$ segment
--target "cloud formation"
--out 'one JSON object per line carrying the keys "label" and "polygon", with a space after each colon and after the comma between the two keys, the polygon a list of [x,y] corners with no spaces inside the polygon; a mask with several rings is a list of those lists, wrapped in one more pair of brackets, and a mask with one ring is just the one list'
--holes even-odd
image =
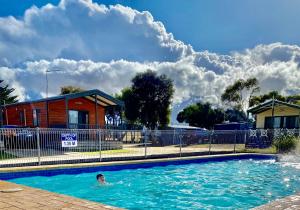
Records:
{"label": "cloud formation", "polygon": [[0,65],[14,66],[22,63],[26,61],[33,61],[43,59],[51,60],[57,58],[62,58],[78,60],[87,59],[95,61],[107,61],[123,59],[133,61],[173,61],[194,53],[192,47],[174,39],[172,34],[166,32],[164,25],[160,22],[155,21],[149,12],[141,12],[119,5],[108,7],[94,3],[90,0],[63,0],[56,6],[49,4],[41,8],[38,8],[34,6],[26,11],[23,17],[18,19],[12,16],[0,18]]}
{"label": "cloud formation", "polygon": [[16,89],[20,99],[24,100],[45,95],[46,86],[45,79],[45,70],[58,69],[63,71],[49,73],[49,95],[57,95],[60,87],[64,85],[75,85],[86,89],[97,88],[112,94],[119,92],[123,88],[130,85],[130,80],[136,73],[151,69],[161,74],[165,74],[174,80],[175,89],[173,121],[177,111],[187,104],[199,100],[208,101],[220,106],[220,96],[226,87],[241,78],[257,77],[263,92],[277,90],[284,94],[300,94],[300,47],[295,45],[286,45],[279,43],[275,43],[267,45],[259,45],[252,49],[247,49],[242,52],[234,52],[228,55],[222,55],[206,51],[202,52],[195,52],[192,47],[174,39],[171,33],[167,33],[162,23],[154,21],[149,12],[141,12],[119,5],[107,7],[85,0],[62,0],[58,6],[48,5],[41,8],[32,7],[25,12],[24,16],[19,19],[12,17],[0,18],[0,77]]}
{"label": "cloud formation", "polygon": [[[118,92],[123,88],[130,85],[130,80],[136,73],[151,69],[161,74],[165,74],[174,80],[176,90],[174,100],[174,104],[181,104],[186,101],[202,100],[210,102],[217,105],[221,105],[220,96],[225,88],[236,80],[242,78],[257,77],[263,92],[273,90],[277,90],[284,94],[291,94],[300,93],[300,71],[299,64],[300,47],[290,46],[294,51],[282,55],[285,60],[283,61],[273,57],[275,52],[288,46],[277,43],[270,45],[262,45],[250,50],[228,56],[219,55],[207,52],[197,53],[174,62],[152,62],[144,63],[121,60],[108,62],[95,62],[87,60],[78,61],[67,59],[55,59],[51,61],[43,60],[26,63],[24,68],[14,68],[0,67],[0,76],[15,87],[20,95],[26,97],[29,91],[34,95],[41,93],[45,97],[45,71],[48,69],[60,69],[64,71],[49,73],[49,91],[50,95],[56,95],[59,91],[59,87],[66,85],[76,85],[86,89],[97,88],[112,94]],[[198,60],[205,60],[206,66],[202,61],[200,66]],[[261,53],[262,56],[257,56]]]}

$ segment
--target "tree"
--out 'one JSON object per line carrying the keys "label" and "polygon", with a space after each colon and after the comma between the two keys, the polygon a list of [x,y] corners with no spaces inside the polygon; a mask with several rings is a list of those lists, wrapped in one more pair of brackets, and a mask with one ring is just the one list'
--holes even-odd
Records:
{"label": "tree", "polygon": [[125,117],[131,125],[137,122],[139,117],[139,111],[138,113],[139,106],[139,102],[135,96],[133,92],[132,88],[125,88],[121,91],[121,95],[116,95],[116,98],[123,101],[125,105],[125,108],[124,113]]}
{"label": "tree", "polygon": [[254,106],[264,102],[267,100],[273,99],[273,98],[277,100],[287,102],[289,103],[300,104],[300,95],[293,95],[285,96],[281,95],[278,91],[269,91],[271,92],[261,95],[252,97],[249,103],[249,106]]}
{"label": "tree", "polygon": [[80,87],[72,86],[63,86],[62,88],[61,86],[61,91],[60,95],[63,95],[72,93],[76,93],[84,91],[85,90]]}
{"label": "tree", "polygon": [[0,105],[9,104],[18,102],[18,96],[14,95],[13,96],[13,92],[16,90],[13,88],[9,88],[9,86],[2,83],[5,81],[0,79]]}
{"label": "tree", "polygon": [[149,70],[144,73],[137,74],[132,80],[132,89],[134,96],[138,103],[139,117],[140,122],[147,127],[153,129],[158,125],[162,127],[166,126],[168,122],[168,115],[174,91],[173,85],[173,81],[169,79],[166,75],[162,75],[158,76],[154,71]]}
{"label": "tree", "polygon": [[245,105],[247,98],[248,100],[248,107],[250,102],[250,101],[254,94],[258,92],[259,92],[260,88],[259,88],[257,79],[255,78],[250,78],[246,80],[241,79],[237,80],[234,84],[227,87],[221,97],[221,100],[231,106],[233,106],[233,108],[241,111],[245,108],[246,104]]}
{"label": "tree", "polygon": [[229,109],[225,111],[225,120],[231,122],[244,122],[248,120],[246,115],[245,112],[235,109]]}
{"label": "tree", "polygon": [[280,95],[278,91],[272,91],[266,94],[261,95],[252,97],[250,100],[249,105],[250,107],[256,105],[257,105],[266,101],[267,100],[274,99],[272,98],[282,101],[287,101],[287,100],[289,97],[292,98],[292,96],[287,97],[287,98],[284,96]]}
{"label": "tree", "polygon": [[300,95],[290,95],[292,96],[287,96],[286,99],[286,101],[297,104],[300,104]]}
{"label": "tree", "polygon": [[224,112],[222,109],[216,108],[212,108],[211,104],[209,103],[204,103],[198,102],[187,107],[177,114],[177,121],[181,123],[183,122],[187,123],[192,126],[200,127],[210,129],[212,129],[214,125],[218,123],[222,123],[224,120]]}
{"label": "tree", "polygon": [[157,126],[164,127],[169,123],[171,101],[173,96],[174,90],[173,85],[173,81],[169,79],[166,75],[158,75],[153,71],[149,70],[145,72],[137,74],[132,80],[132,86],[129,88],[123,90],[121,99],[125,102],[125,118],[131,122],[139,122],[149,128],[153,129]]}
{"label": "tree", "polygon": [[1,105],[9,104],[18,102],[17,96],[12,94],[16,90],[13,88],[9,88],[9,86],[2,83],[5,81],[0,79],[0,127],[3,123],[3,120],[2,109]]}

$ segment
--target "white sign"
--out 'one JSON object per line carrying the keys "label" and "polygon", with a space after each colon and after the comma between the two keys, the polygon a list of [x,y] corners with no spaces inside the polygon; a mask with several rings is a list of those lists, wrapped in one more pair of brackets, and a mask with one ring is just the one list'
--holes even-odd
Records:
{"label": "white sign", "polygon": [[62,133],[61,136],[62,147],[77,147],[77,134],[75,133]]}

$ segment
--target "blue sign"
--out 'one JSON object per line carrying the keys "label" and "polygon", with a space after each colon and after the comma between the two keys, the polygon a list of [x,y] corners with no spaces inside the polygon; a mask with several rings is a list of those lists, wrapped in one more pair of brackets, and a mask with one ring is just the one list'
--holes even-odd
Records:
{"label": "blue sign", "polygon": [[77,134],[75,133],[62,133],[61,136],[62,147],[77,147]]}

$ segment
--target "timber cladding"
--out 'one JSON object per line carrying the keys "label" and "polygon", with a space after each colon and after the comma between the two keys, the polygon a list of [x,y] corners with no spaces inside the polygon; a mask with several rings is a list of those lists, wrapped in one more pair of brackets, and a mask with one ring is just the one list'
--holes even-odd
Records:
{"label": "timber cladding", "polygon": [[[6,106],[4,114],[5,118],[4,123],[9,125],[13,125],[34,127],[33,113],[35,109],[40,111],[38,113],[39,127],[63,127],[67,125],[66,103],[65,99],[61,99],[57,100],[51,100],[39,102],[31,102]],[[89,125],[97,125],[104,126],[105,122],[105,108],[98,104],[97,109],[98,122],[96,122],[95,102],[89,100],[83,97],[79,97],[81,98],[69,99],[68,104],[68,110],[86,111],[89,115]]]}
{"label": "timber cladding", "polygon": [[[28,103],[20,104],[9,106],[5,108],[5,118],[4,123],[5,121],[8,125],[12,125],[25,126],[34,127],[33,124],[33,110],[36,109],[40,110],[40,115],[39,113],[40,119],[40,127],[47,127],[47,123],[46,118],[47,120],[46,103],[44,102],[39,102],[35,103]],[[23,119],[21,119],[21,115],[24,115]]]}

